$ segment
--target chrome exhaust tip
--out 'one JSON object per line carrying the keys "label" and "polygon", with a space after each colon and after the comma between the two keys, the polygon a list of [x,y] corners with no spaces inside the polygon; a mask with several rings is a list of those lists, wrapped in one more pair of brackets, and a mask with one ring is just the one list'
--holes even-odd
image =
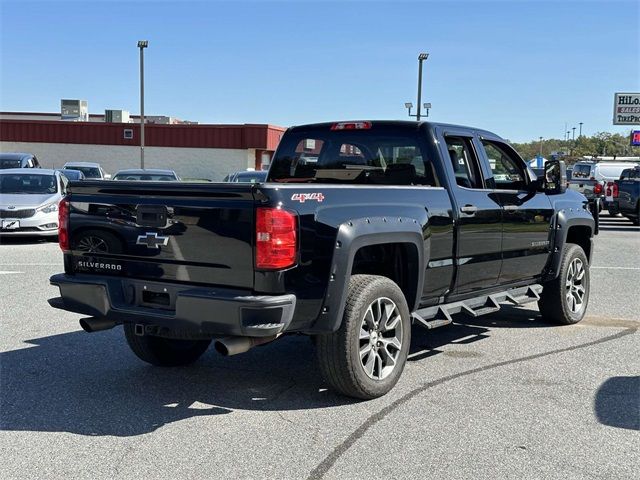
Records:
{"label": "chrome exhaust tip", "polygon": [[217,352],[224,356],[231,356],[246,352],[254,347],[268,343],[278,338],[280,334],[266,337],[254,337],[232,336],[223,338],[215,341],[214,347]]}
{"label": "chrome exhaust tip", "polygon": [[89,333],[111,329],[115,327],[116,323],[115,321],[102,318],[90,317],[88,318],[84,318],[79,321],[81,328],[85,331]]}

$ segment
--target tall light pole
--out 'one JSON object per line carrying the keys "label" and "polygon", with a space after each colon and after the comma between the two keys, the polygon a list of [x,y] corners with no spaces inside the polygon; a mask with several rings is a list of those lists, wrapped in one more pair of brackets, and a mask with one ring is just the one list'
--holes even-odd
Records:
{"label": "tall light pole", "polygon": [[419,63],[418,86],[417,108],[416,121],[420,121],[421,116],[422,92],[422,78],[423,62],[428,59],[429,53],[420,53],[418,57]]}
{"label": "tall light pole", "polygon": [[[422,78],[423,62],[428,59],[429,53],[420,53],[418,57],[419,62],[418,79],[417,106],[417,113],[414,115],[411,114],[411,108],[414,106],[410,103],[405,103],[405,107],[408,109],[408,113],[410,117],[415,117],[418,122],[421,118],[422,96]],[[428,115],[428,109],[432,107],[430,103],[425,103],[424,107],[427,111],[427,117]]]}
{"label": "tall light pole", "polygon": [[575,133],[576,127],[572,127],[572,141],[575,141]]}
{"label": "tall light pole", "polygon": [[582,135],[582,128],[583,122],[579,122],[579,139]]}
{"label": "tall light pole", "polygon": [[541,135],[539,138],[539,155],[542,156],[542,142],[543,138]]}
{"label": "tall light pole", "polygon": [[144,139],[145,141],[144,132],[145,121],[144,116],[144,49],[148,47],[148,40],[140,40],[137,45],[140,51],[140,165],[143,170],[144,168]]}

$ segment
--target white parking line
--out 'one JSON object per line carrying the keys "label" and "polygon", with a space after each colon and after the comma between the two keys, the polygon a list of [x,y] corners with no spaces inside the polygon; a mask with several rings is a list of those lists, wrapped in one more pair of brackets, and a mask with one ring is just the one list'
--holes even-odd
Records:
{"label": "white parking line", "polygon": [[61,266],[64,264],[60,263],[3,263],[5,264],[0,264],[0,266]]}
{"label": "white parking line", "polygon": [[592,266],[589,268],[594,269],[601,269],[620,270],[640,270],[640,267],[617,267],[599,266]]}
{"label": "white parking line", "polygon": [[0,271],[0,275],[11,274],[22,274],[25,272],[17,271]]}

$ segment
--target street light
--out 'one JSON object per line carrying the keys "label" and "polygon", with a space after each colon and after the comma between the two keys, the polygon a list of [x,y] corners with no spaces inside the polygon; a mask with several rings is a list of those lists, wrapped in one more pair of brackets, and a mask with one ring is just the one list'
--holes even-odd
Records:
{"label": "street light", "polygon": [[582,135],[582,128],[583,122],[579,122],[579,137],[583,136]]}
{"label": "street light", "polygon": [[572,141],[575,141],[575,133],[576,127],[572,127]]}
{"label": "street light", "polygon": [[542,142],[543,138],[541,135],[539,138],[539,155],[542,156]]}
{"label": "street light", "polygon": [[[421,118],[422,96],[422,76],[423,62],[428,59],[429,53],[420,53],[418,57],[419,62],[418,81],[417,111],[415,115],[411,114],[411,109],[414,105],[408,102],[404,105],[408,109],[408,113],[410,117],[415,117],[419,122]],[[428,115],[428,109],[432,107],[430,103],[428,108],[426,103],[424,107],[427,111],[427,117]]]}
{"label": "street light", "polygon": [[140,164],[142,169],[144,169],[144,98],[144,49],[148,47],[148,40],[142,40],[138,41],[137,45],[140,51]]}

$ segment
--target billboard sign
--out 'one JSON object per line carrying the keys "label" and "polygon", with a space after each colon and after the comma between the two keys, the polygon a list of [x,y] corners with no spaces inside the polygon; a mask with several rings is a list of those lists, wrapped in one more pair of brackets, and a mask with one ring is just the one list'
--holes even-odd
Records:
{"label": "billboard sign", "polygon": [[640,146],[640,130],[633,130],[631,134],[631,146]]}
{"label": "billboard sign", "polygon": [[614,93],[614,104],[613,125],[640,125],[640,93]]}

